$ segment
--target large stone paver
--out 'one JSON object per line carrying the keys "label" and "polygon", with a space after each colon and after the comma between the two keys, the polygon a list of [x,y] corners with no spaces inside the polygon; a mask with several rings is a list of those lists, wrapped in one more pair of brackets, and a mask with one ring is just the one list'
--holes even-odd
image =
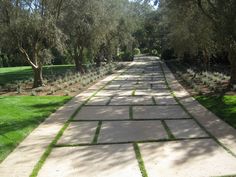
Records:
{"label": "large stone paver", "polygon": [[133,109],[133,115],[134,119],[173,119],[186,118],[190,118],[190,117],[180,106],[176,105],[172,105],[170,106],[134,106]]}
{"label": "large stone paver", "polygon": [[57,144],[79,144],[88,143],[92,143],[96,131],[97,125],[98,127],[98,122],[71,122],[69,126],[63,134],[63,135],[60,139]]}
{"label": "large stone paver", "polygon": [[86,106],[88,107],[83,107],[75,117],[74,119],[77,120],[116,120],[125,119],[129,119],[129,107],[127,106]]}
{"label": "large stone paver", "polygon": [[90,99],[86,105],[106,105],[108,103],[111,98],[112,97],[94,97]]}
{"label": "large stone paver", "polygon": [[132,94],[132,90],[103,90],[99,91],[96,95],[97,96],[103,96],[101,97],[108,96],[131,96]]}
{"label": "large stone paver", "polygon": [[206,133],[206,132],[202,130],[199,126],[194,120],[190,119],[191,120],[167,120],[166,123],[173,135],[177,138],[194,138],[209,137]]}
{"label": "large stone paver", "polygon": [[236,174],[236,158],[234,157],[226,151],[213,140],[211,139],[205,139],[203,140],[190,140],[180,141],[166,142],[150,143],[140,144],[140,148],[147,172],[149,177],[155,177],[159,176],[164,177],[209,177],[216,176],[231,175]]}
{"label": "large stone paver", "polygon": [[136,159],[132,144],[125,144],[121,145],[100,145],[84,147],[76,147],[56,148],[53,150],[46,162],[40,171],[38,177],[48,177],[46,176],[55,177],[140,177],[142,176],[139,169],[138,163]]}
{"label": "large stone paver", "polygon": [[115,90],[119,89],[121,85],[117,84],[110,84],[108,85],[103,89],[108,90]]}
{"label": "large stone paver", "polygon": [[154,98],[156,102],[156,104],[166,104],[167,105],[178,104],[174,97],[172,96],[155,96]]}
{"label": "large stone paver", "polygon": [[169,137],[168,136],[165,130],[160,121],[110,121],[106,121],[102,123],[101,131],[98,140],[99,143],[109,143],[130,142],[141,141],[154,140],[166,139]]}
{"label": "large stone paver", "polygon": [[141,90],[137,89],[135,92],[135,96],[171,96],[171,94],[169,90],[150,90],[152,89]]}
{"label": "large stone paver", "polygon": [[148,96],[143,97],[137,96],[131,96],[129,97],[114,97],[111,101],[109,105],[152,105],[154,104],[152,100],[152,97]]}

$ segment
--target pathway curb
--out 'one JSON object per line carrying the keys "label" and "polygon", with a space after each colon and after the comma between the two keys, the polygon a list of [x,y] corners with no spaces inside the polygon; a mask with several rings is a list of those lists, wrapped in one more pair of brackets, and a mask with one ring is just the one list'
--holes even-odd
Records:
{"label": "pathway curb", "polygon": [[175,78],[173,74],[170,70],[165,63],[161,63],[166,76],[166,80],[171,89],[176,97],[179,101],[196,120],[214,137],[215,137],[217,141],[233,154],[235,157],[236,155],[236,129],[235,129],[226,123],[202,105],[192,97],[190,95],[185,89]]}

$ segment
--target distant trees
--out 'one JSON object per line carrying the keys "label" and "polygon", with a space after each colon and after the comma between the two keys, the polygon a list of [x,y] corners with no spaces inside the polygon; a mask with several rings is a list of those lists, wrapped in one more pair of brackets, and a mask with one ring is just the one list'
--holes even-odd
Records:
{"label": "distant trees", "polygon": [[133,33],[136,29],[137,18],[139,18],[135,11],[134,6],[135,2],[130,2],[127,0],[70,0],[66,1],[60,0],[15,0],[11,1],[7,0],[0,0],[0,47],[1,55],[10,55],[16,58],[22,58],[31,66],[34,72],[34,82],[33,87],[43,86],[43,80],[42,71],[43,65],[50,63],[52,59],[52,55],[58,54],[58,51],[67,56],[73,59],[76,66],[76,70],[81,73],[85,72],[85,64],[91,64],[95,63],[98,67],[102,61],[110,62],[117,53],[118,47],[125,48],[132,48]]}
{"label": "distant trees", "polygon": [[167,38],[166,43],[162,45],[166,48],[174,48],[177,53],[181,55],[189,54],[193,54],[197,55],[201,54],[201,55],[206,66],[209,58],[223,52],[227,54],[231,65],[231,77],[230,84],[235,86],[236,82],[236,10],[236,1],[232,0],[224,0],[226,1],[218,0],[188,0],[184,1],[168,0],[160,0],[158,10],[160,13],[161,19],[156,22],[165,29],[164,33]]}

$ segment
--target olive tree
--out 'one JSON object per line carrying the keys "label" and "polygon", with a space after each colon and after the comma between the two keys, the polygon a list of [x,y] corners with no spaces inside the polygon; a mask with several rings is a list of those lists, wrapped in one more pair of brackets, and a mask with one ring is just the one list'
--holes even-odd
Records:
{"label": "olive tree", "polygon": [[42,70],[44,64],[49,63],[52,57],[50,57],[50,48],[59,44],[60,44],[61,33],[56,25],[56,21],[59,16],[62,0],[56,0],[50,2],[42,0],[32,0],[12,1],[2,0],[0,3],[0,15],[1,36],[1,45],[8,48],[17,50],[21,54],[23,59],[32,67],[34,75],[34,80],[33,87],[38,87],[43,85],[43,81]]}

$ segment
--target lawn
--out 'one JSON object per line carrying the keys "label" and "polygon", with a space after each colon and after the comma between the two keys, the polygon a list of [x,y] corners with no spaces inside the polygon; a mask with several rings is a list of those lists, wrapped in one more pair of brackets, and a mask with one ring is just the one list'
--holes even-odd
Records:
{"label": "lawn", "polygon": [[[24,67],[12,67],[0,68],[0,85],[5,85],[3,84],[9,83],[15,81],[28,79],[33,77],[33,73],[31,67],[27,66],[22,66]],[[51,65],[49,66],[45,66],[43,69],[43,75],[47,75],[49,76],[57,74],[61,74],[66,72],[69,70],[73,70],[75,66],[71,65]]]}
{"label": "lawn", "polygon": [[0,113],[0,162],[22,141],[35,127],[53,112],[58,108],[68,101],[72,97],[52,96],[35,97],[31,96],[0,96],[0,108],[1,106]]}
{"label": "lawn", "polygon": [[235,128],[236,128],[236,96],[196,96],[195,98],[204,106],[213,112],[222,119],[229,124]]}

